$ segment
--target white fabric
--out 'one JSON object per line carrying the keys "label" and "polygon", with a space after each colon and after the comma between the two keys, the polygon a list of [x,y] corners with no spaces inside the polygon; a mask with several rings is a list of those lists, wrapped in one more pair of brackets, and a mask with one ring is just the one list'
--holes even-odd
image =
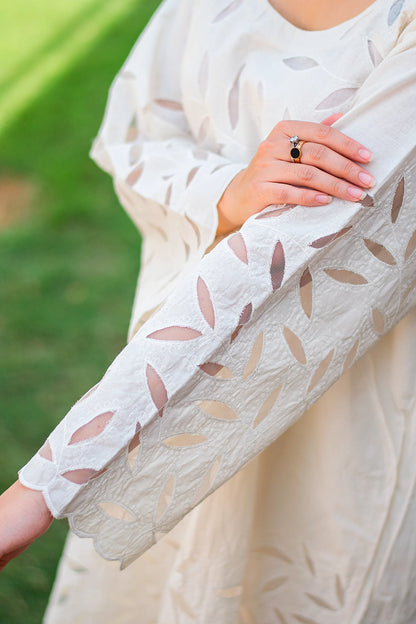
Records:
{"label": "white fabric", "polygon": [[[388,621],[403,624],[414,621],[414,569],[416,550],[410,528],[415,520],[414,466],[412,460],[416,440],[414,404],[415,338],[414,312],[380,340],[415,304],[416,222],[416,160],[413,118],[416,107],[416,2],[378,0],[358,17],[327,31],[306,32],[288,23],[264,0],[166,0],[134,50],[112,88],[108,109],[92,155],[113,175],[119,198],[145,236],[144,262],[130,328],[130,342],[91,393],[76,404],[52,434],[47,445],[18,473],[23,484],[42,490],[54,516],[67,516],[77,534],[92,537],[100,554],[128,565],[206,496],[230,479],[125,573],[142,586],[140,622],[298,622],[320,624]],[[361,204],[336,201],[323,208],[273,207],[253,218],[201,260],[216,231],[216,203],[228,182],[249,160],[257,146],[280,118],[319,121],[340,109],[346,115],[335,125],[375,151],[370,169],[379,183]],[[62,622],[90,617],[114,622],[101,587],[115,587],[115,570],[102,568],[100,599],[62,599],[50,617]],[[113,602],[122,621],[131,622],[136,615],[121,591]],[[105,471],[85,484],[75,483],[62,475],[82,469]],[[93,584],[95,563],[88,564],[88,541],[68,546],[86,557],[85,574]],[[294,421],[344,373],[342,378],[301,421]],[[87,424],[101,414],[107,415],[95,431]],[[166,304],[142,325],[142,319],[168,297]],[[349,371],[349,366],[378,341],[378,345]],[[130,443],[140,422],[139,447]],[[230,480],[235,473],[270,444],[269,448]],[[62,566],[67,578],[83,574]],[[177,554],[166,555],[174,538]],[[397,574],[398,564],[407,570],[402,577]]]}

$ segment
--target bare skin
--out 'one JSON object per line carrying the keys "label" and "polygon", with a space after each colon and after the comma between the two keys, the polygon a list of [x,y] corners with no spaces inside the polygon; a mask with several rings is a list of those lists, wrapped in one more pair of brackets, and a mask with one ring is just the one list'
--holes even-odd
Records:
{"label": "bare skin", "polygon": [[[314,206],[329,202],[332,196],[359,202],[359,195],[372,186],[371,179],[365,183],[358,176],[366,171],[362,165],[369,161],[371,154],[359,151],[368,149],[329,126],[339,117],[335,114],[320,124],[299,121],[279,122],[267,138],[261,144],[249,165],[236,176],[227,188],[218,205],[219,221],[218,234],[224,234],[242,225],[249,216],[271,204],[292,203]],[[48,529],[53,519],[41,492],[28,489],[17,481],[0,496],[0,570]],[[353,17],[372,4],[373,0],[268,0],[272,6],[297,27],[307,30],[324,30]],[[292,163],[288,157],[289,137],[297,133],[306,142],[302,150],[302,164]],[[355,188],[357,197],[351,196],[350,188]]]}
{"label": "bare skin", "polygon": [[305,30],[324,30],[335,26],[354,17],[362,12],[372,4],[375,0],[267,0],[271,6],[283,16],[288,21],[298,28]]}

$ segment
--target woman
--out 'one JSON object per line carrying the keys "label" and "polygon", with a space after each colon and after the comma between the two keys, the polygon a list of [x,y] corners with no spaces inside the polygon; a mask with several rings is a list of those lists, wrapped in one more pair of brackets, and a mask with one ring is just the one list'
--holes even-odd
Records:
{"label": "woman", "polygon": [[[218,3],[166,0],[116,80],[93,157],[114,176],[117,194],[145,236],[143,270],[132,316],[129,344],[92,392],[77,403],[34,459],[19,473],[22,484],[41,491],[55,516],[69,516],[77,534],[94,536],[98,551],[127,565],[208,494],[230,479],[121,575],[112,564],[98,564],[87,540],[71,539],[47,621],[134,621],[139,606],[141,622],[356,622],[414,622],[413,570],[414,470],[414,350],[416,334],[413,312],[382,338],[414,305],[415,215],[412,209],[415,164],[414,145],[416,3],[412,0],[339,3],[319,2],[312,12],[306,3],[229,0]],[[52,520],[40,494],[17,483],[1,498],[4,527],[16,520],[20,500],[32,529],[17,529],[15,542],[4,530],[2,551],[6,558],[34,539]],[[339,376],[343,377],[300,421],[274,442]],[[215,238],[243,225],[239,230],[199,261]],[[231,476],[267,446],[266,450],[230,480]],[[350,370],[351,364],[378,341],[377,345]],[[169,294],[167,304],[152,315]]]}

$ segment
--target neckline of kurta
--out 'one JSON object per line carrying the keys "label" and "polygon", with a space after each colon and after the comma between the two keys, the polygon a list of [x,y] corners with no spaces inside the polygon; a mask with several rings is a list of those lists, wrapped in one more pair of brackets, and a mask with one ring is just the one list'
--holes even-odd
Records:
{"label": "neckline of kurta", "polygon": [[258,0],[259,6],[263,8],[262,12],[266,15],[268,19],[277,21],[281,28],[285,28],[288,33],[293,37],[299,37],[304,40],[309,39],[324,40],[339,36],[341,32],[355,25],[355,23],[363,20],[369,16],[382,3],[386,0],[376,0],[361,12],[354,16],[332,27],[319,30],[306,30],[297,26],[288,20],[275,8],[270,4],[269,0]]}

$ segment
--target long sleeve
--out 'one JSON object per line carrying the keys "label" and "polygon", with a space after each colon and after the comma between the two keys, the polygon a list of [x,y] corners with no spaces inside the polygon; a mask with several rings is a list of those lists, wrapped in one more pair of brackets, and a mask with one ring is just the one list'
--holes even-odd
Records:
{"label": "long sleeve", "polygon": [[[227,185],[246,164],[230,161],[219,153],[220,145],[210,137],[206,121],[202,121],[200,127],[192,127],[187,116],[194,102],[184,102],[181,87],[184,55],[186,56],[187,34],[192,27],[192,18],[198,4],[189,0],[165,0],[136,44],[111,87],[103,123],[91,151],[92,158],[113,176],[115,188],[121,203],[143,235],[144,239],[141,281],[145,280],[147,309],[155,308],[163,298],[158,287],[161,279],[172,288],[183,265],[196,263],[214,239],[218,220],[216,205]],[[158,263],[150,262],[156,253]],[[136,310],[132,318],[139,316]]]}
{"label": "long sleeve", "polygon": [[23,484],[42,491],[54,516],[69,517],[72,529],[80,535],[94,537],[96,547],[103,556],[127,564],[152,544],[159,533],[166,533],[192,508],[277,438],[359,358],[416,303],[416,147],[412,123],[416,104],[416,23],[414,19],[401,33],[392,51],[374,70],[358,90],[350,110],[337,125],[344,132],[371,147],[376,155],[370,167],[378,182],[373,192],[359,204],[335,200],[330,206],[311,209],[291,206],[271,207],[246,222],[240,231],[223,240],[177,285],[161,309],[145,323],[108,369],[102,380],[71,409],[36,456],[19,473]]}

